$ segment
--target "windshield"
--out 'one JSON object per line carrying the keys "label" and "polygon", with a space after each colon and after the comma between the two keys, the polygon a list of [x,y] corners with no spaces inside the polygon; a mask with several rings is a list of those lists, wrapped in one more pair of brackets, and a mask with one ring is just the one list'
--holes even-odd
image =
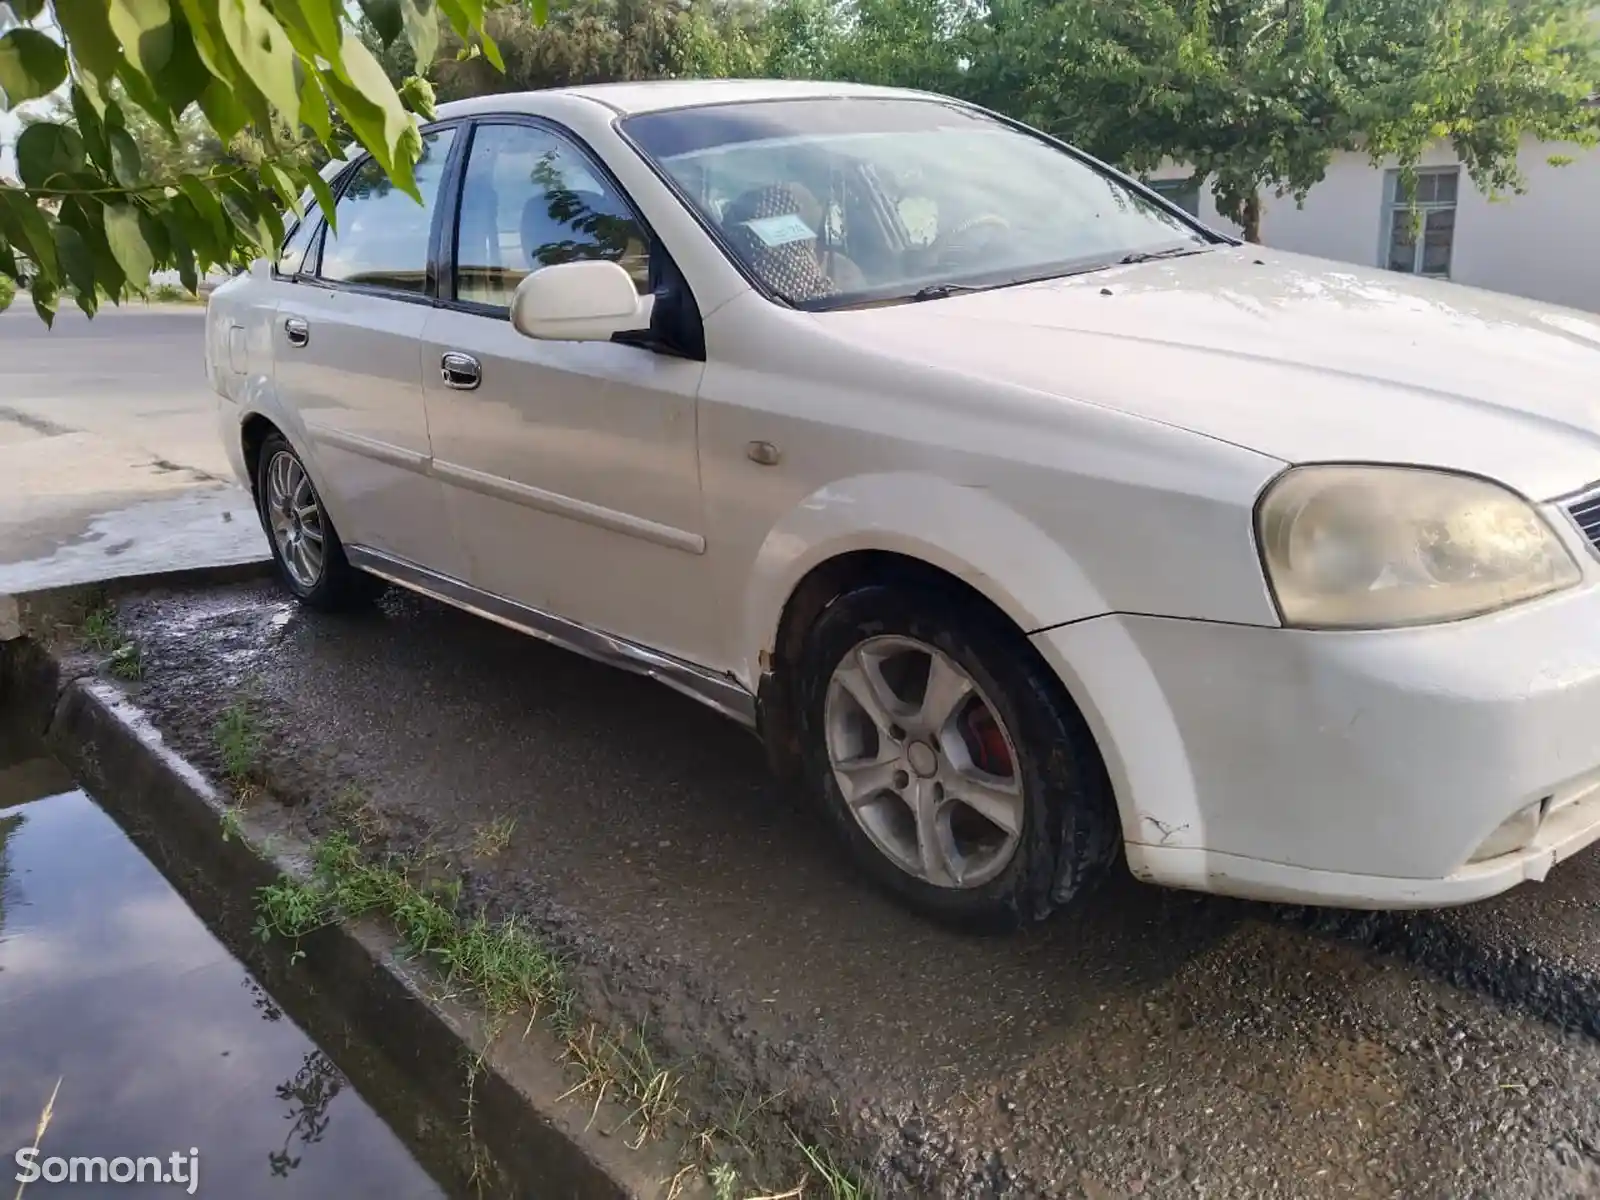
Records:
{"label": "windshield", "polygon": [[930,298],[969,287],[991,287],[1096,269],[1133,256],[1200,251],[1211,241],[1181,218],[1061,148],[981,113],[932,98],[833,97],[711,105],[643,114],[625,120],[620,127],[638,148],[678,184],[746,270],[781,300],[808,309]]}

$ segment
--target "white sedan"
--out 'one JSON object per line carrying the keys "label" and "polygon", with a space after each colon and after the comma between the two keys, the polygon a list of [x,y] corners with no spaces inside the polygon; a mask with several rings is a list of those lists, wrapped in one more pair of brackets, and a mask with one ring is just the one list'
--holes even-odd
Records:
{"label": "white sedan", "polygon": [[670,685],[759,732],[781,774],[804,783],[866,871],[920,910],[957,921],[1007,925],[1038,918],[1082,892],[1121,852],[1142,881],[1240,896],[1376,908],[1467,902],[1537,878],[1600,832],[1600,321],[1522,300],[1235,244],[1117,172],[1023,126],[937,95],[839,85],[676,81],[490,96],[444,106],[424,132],[419,206],[361,157],[333,168],[337,225],[310,213],[280,251],[215,292],[206,351],[229,455],[256,497],[285,585],[316,608],[362,601],[385,579]]}

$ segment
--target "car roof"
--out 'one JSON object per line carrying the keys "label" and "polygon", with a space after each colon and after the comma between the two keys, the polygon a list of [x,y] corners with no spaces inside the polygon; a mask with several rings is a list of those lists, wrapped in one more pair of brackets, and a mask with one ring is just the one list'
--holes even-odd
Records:
{"label": "car roof", "polygon": [[556,97],[572,97],[592,101],[624,116],[670,109],[731,102],[791,99],[866,97],[934,98],[933,94],[897,88],[824,81],[712,79],[610,83],[510,93],[496,93],[439,105],[436,115],[440,118],[489,111],[536,111],[540,103]]}

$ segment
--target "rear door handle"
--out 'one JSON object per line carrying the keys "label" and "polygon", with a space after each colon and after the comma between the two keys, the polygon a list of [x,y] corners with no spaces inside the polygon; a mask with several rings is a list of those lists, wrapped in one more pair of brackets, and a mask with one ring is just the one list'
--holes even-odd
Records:
{"label": "rear door handle", "polygon": [[481,365],[477,359],[470,355],[460,352],[450,351],[443,354],[440,361],[440,368],[442,380],[447,387],[460,390],[475,390],[481,382]]}
{"label": "rear door handle", "polygon": [[309,323],[301,317],[290,316],[285,318],[283,325],[286,338],[290,346],[303,347],[309,342]]}

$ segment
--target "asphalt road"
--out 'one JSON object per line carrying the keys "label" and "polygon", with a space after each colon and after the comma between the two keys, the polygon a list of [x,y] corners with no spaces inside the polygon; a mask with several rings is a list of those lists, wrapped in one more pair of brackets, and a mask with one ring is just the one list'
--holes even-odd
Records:
{"label": "asphalt road", "polygon": [[74,310],[62,312],[49,330],[24,301],[0,315],[0,594],[181,567],[246,561],[265,551],[247,497],[234,483],[216,427],[216,401],[205,378],[202,341],[203,309],[197,306],[134,306],[104,309],[92,322]]}
{"label": "asphalt road", "polygon": [[[839,1120],[902,1196],[1270,1197],[1600,1197],[1600,940],[1600,856],[1587,853],[1511,895],[1471,909],[1406,916],[1298,912],[1154,890],[1120,873],[1076,910],[1019,937],[958,938],[911,917],[863,885],[814,815],[773,787],[753,739],[664,688],[595,665],[432,603],[393,595],[372,615],[334,619],[301,612],[264,586],[144,598],[123,610],[147,665],[140,700],[177,748],[208,764],[217,714],[241,692],[264,714],[274,789],[316,823],[352,785],[371,800],[398,845],[424,845],[468,867],[473,897],[498,912],[518,914],[571,954],[591,1007],[619,1022],[648,1021],[672,1051],[714,1062],[738,1090]],[[85,378],[172,363],[174,396],[191,384],[178,330],[165,352],[151,350],[131,316],[127,341],[99,340],[80,366]],[[508,847],[490,858],[473,850],[481,830],[506,817],[516,822]]]}

